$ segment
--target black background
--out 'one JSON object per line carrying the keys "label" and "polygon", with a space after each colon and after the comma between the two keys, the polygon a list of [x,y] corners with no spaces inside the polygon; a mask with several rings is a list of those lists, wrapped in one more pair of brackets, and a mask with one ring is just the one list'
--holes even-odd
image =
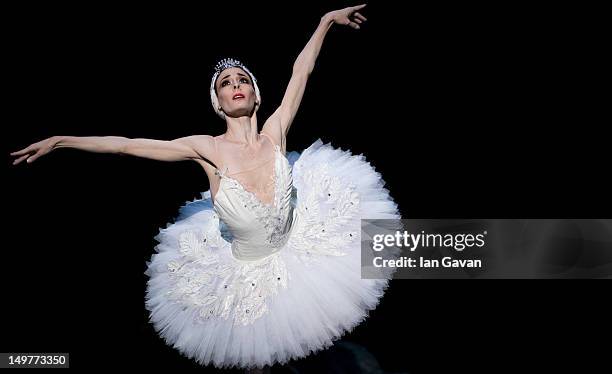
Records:
{"label": "black background", "polygon": [[[72,368],[127,366],[143,368],[199,368],[162,341],[149,324],[144,304],[146,262],[153,252],[155,234],[175,217],[178,207],[209,189],[206,175],[196,163],[170,163],[61,149],[30,164],[12,165],[8,153],[51,135],[106,135],[166,139],[198,134],[221,134],[225,126],[211,109],[208,88],[213,66],[219,58],[234,57],[244,62],[257,77],[262,94],[260,126],[279,104],[291,73],[291,66],[326,11],[354,4],[345,2],[268,4],[234,3],[223,6],[28,3],[3,10],[4,149],[7,154],[3,259],[2,352],[70,352]],[[531,3],[398,5],[371,2],[363,12],[370,20],[358,31],[334,24],[327,36],[288,139],[288,150],[300,151],[319,138],[356,154],[363,153],[382,175],[404,218],[546,218],[604,218],[610,214],[608,138],[609,115],[602,116],[606,85],[600,68],[606,66],[597,9],[577,9],[555,4],[535,5]],[[604,343],[610,336],[609,290],[599,281],[420,281],[394,280],[377,310],[343,340],[360,343],[373,353],[386,371],[421,373],[463,369],[490,371],[515,367],[525,371],[573,364],[594,366],[603,361]]]}

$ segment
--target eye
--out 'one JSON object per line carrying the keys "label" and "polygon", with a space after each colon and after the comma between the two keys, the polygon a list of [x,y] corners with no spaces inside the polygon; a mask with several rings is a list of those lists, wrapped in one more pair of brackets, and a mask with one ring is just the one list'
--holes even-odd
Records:
{"label": "eye", "polygon": [[248,79],[246,78],[241,78],[240,82],[243,83],[249,84],[250,83]]}
{"label": "eye", "polygon": [[227,81],[224,81],[221,83],[221,87],[223,87],[227,85],[228,83],[229,85],[229,81],[225,80]]}

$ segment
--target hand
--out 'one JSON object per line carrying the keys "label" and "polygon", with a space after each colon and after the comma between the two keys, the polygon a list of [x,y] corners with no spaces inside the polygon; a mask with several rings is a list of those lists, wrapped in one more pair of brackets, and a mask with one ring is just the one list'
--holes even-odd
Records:
{"label": "hand", "polygon": [[25,148],[21,150],[13,152],[9,155],[14,156],[21,156],[13,161],[13,165],[19,164],[21,162],[25,159],[27,159],[27,163],[30,163],[53,150],[59,139],[54,136],[32,144]]}
{"label": "hand", "polygon": [[362,15],[357,11],[365,7],[368,4],[362,4],[357,6],[349,7],[343,9],[332,11],[326,14],[333,22],[338,24],[347,25],[355,29],[360,29],[359,25],[368,20]]}

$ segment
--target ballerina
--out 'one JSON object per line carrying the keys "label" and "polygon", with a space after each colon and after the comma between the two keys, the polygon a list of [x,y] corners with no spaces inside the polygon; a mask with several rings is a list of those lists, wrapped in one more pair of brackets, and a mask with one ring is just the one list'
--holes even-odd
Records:
{"label": "ballerina", "polygon": [[207,174],[210,188],[200,198],[181,207],[175,221],[163,228],[155,238],[159,242],[145,272],[149,276],[145,304],[155,329],[167,343],[202,365],[259,369],[303,357],[328,347],[367,318],[369,311],[376,307],[388,286],[389,279],[361,279],[361,254],[360,231],[361,219],[400,218],[399,211],[381,177],[362,155],[356,156],[318,140],[300,153],[286,150],[287,134],[300,105],[305,88],[328,30],[336,23],[358,29],[367,19],[360,12],[364,4],[326,13],[294,64],[292,74],[281,104],[258,131],[257,112],[261,104],[261,96],[255,76],[242,62],[230,57],[218,62],[209,87],[214,111],[226,122],[227,131],[219,136],[195,135],[169,141],[112,136],[92,137],[54,136],[12,153],[14,164],[33,162],[53,150],[66,147],[88,151],[134,156],[163,161],[195,160]]}

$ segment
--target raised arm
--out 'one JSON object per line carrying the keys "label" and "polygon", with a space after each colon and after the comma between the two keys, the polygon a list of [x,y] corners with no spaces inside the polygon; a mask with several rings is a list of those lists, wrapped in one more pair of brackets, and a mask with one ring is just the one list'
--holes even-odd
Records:
{"label": "raised arm", "polygon": [[21,150],[10,154],[17,157],[12,164],[15,165],[25,160],[29,163],[57,148],[72,148],[90,152],[128,155],[162,161],[177,161],[201,159],[210,159],[214,150],[213,138],[208,135],[195,135],[168,141],[138,138],[130,138],[115,136],[97,136],[85,137],[63,136],[54,136],[33,144]]}
{"label": "raised arm", "polygon": [[343,25],[347,25],[356,29],[360,28],[359,24],[367,20],[364,16],[356,12],[366,6],[366,4],[361,5],[355,6],[333,11],[326,14],[322,17],[318,26],[314,33],[304,48],[298,56],[293,66],[292,75],[281,103],[279,107],[264,125],[262,131],[266,131],[277,138],[281,137],[283,143],[292,122],[300,105],[306,85],[308,79],[313,70],[322,45],[325,37],[330,27],[335,23]]}

